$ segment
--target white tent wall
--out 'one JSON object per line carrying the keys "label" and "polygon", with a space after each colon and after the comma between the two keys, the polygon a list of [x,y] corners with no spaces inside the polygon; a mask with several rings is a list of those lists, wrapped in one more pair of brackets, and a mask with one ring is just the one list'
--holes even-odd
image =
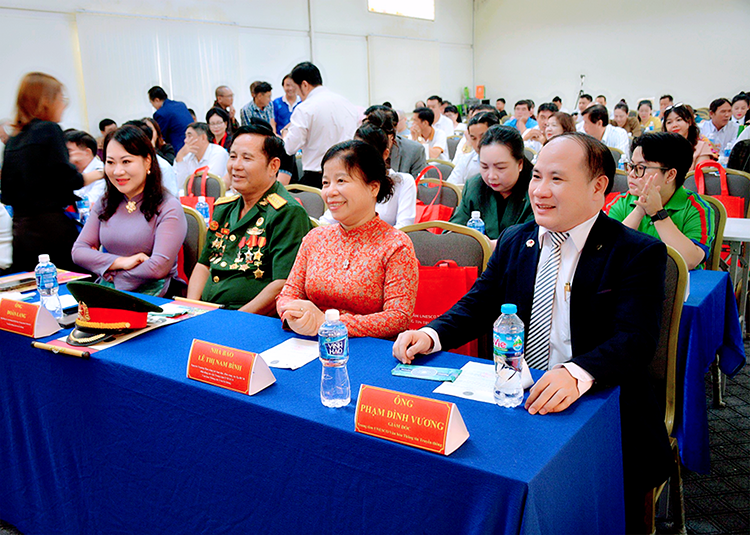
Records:
{"label": "white tent wall", "polygon": [[[410,110],[416,100],[437,93],[455,102],[460,102],[463,86],[472,87],[473,0],[436,0],[435,22],[369,13],[366,0],[275,0],[268,2],[237,0],[179,0],[160,2],[136,0],[107,1],[83,0],[0,0],[0,32],[5,42],[14,44],[0,49],[0,63],[5,69],[0,81],[0,118],[12,117],[18,84],[24,73],[36,70],[53,74],[65,84],[71,103],[63,119],[63,127],[83,128],[97,135],[97,122],[106,116],[121,121],[153,114],[145,92],[153,85],[162,85],[171,97],[185,102],[202,118],[211,104],[215,87],[224,83],[234,90],[237,110],[250,100],[249,84],[256,80],[268,80],[274,88],[274,97],[281,95],[281,79],[296,63],[311,59],[320,67],[325,84],[362,107],[388,99],[394,106]],[[377,56],[377,66],[369,63]],[[388,42],[382,51],[377,47]]]}

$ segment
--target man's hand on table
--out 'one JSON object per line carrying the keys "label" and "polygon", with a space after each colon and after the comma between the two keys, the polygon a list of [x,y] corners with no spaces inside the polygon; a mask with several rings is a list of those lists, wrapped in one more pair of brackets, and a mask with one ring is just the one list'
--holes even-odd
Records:
{"label": "man's hand on table", "polygon": [[564,366],[546,372],[534,385],[531,389],[525,405],[530,414],[538,413],[543,415],[548,413],[561,412],[567,408],[580,397],[577,385],[577,381]]}
{"label": "man's hand on table", "polygon": [[433,340],[426,332],[411,330],[403,332],[399,335],[393,346],[393,356],[404,364],[409,364],[413,361],[417,354],[427,354],[433,347]]}

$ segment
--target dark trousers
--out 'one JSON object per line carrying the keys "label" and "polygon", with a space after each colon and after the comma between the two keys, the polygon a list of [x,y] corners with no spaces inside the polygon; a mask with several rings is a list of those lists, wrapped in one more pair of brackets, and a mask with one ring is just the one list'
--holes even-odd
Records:
{"label": "dark trousers", "polygon": [[322,188],[322,172],[308,171],[304,171],[300,181],[300,185],[301,184],[320,189]]}

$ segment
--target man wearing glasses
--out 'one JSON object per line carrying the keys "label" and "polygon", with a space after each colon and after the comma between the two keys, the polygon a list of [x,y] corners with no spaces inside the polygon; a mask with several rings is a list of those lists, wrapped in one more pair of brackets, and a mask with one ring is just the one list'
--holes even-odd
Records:
{"label": "man wearing glasses", "polygon": [[627,165],[629,191],[618,195],[605,209],[611,217],[630,227],[655,237],[674,248],[682,255],[690,269],[701,269],[715,238],[715,228],[713,210],[698,194],[686,190],[683,186],[686,174],[692,165],[693,150],[689,142],[679,134],[671,133],[645,134],[634,140],[631,160]]}

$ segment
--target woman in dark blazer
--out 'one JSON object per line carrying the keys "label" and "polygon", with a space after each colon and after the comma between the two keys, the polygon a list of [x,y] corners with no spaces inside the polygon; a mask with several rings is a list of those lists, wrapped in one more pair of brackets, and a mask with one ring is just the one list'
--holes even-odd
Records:
{"label": "woman in dark blazer", "polygon": [[13,208],[13,271],[32,271],[38,261],[38,255],[46,253],[57,267],[71,270],[76,268],[71,259],[71,251],[78,234],[74,220],[66,214],[66,208],[78,200],[73,191],[103,177],[101,170],[82,176],[70,162],[62,130],[58,124],[67,104],[62,84],[53,77],[42,73],[28,73],[21,82],[17,98],[16,135],[9,139],[5,147],[1,186],[3,203]]}

